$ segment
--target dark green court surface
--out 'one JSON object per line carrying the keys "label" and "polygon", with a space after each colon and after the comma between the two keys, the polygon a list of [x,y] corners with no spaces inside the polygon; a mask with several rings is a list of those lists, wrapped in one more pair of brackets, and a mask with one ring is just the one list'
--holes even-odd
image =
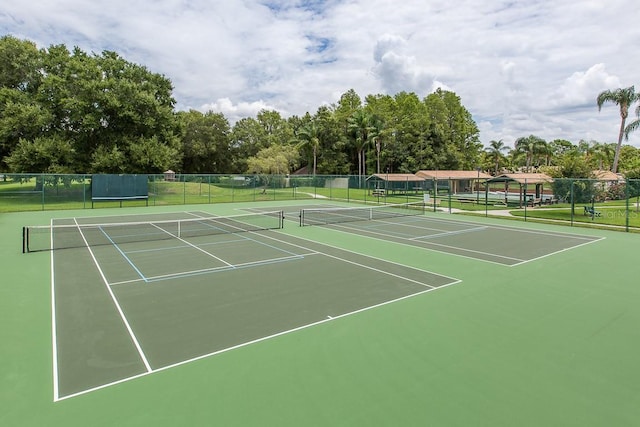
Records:
{"label": "dark green court surface", "polygon": [[510,266],[517,265],[562,251],[597,241],[600,237],[586,236],[570,233],[551,232],[536,230],[529,230],[504,226],[489,225],[419,216],[410,216],[403,218],[398,218],[374,221],[363,221],[326,225],[336,230],[407,245],[417,248],[433,250]]}
{"label": "dark green court surface", "polygon": [[[163,237],[173,222],[137,223],[147,218],[139,217],[121,227],[100,226],[54,229],[53,240],[63,239],[67,242],[81,240],[94,243],[89,246],[60,249],[53,252],[53,292],[55,299],[55,353],[57,357],[57,400],[258,341],[454,283],[454,279],[285,235],[270,230],[229,233],[184,238],[172,235],[159,240],[135,241],[157,232]],[[100,224],[109,218],[74,219],[75,224]],[[207,214],[190,212],[186,218]],[[71,221],[57,221],[56,225],[67,224]]]}

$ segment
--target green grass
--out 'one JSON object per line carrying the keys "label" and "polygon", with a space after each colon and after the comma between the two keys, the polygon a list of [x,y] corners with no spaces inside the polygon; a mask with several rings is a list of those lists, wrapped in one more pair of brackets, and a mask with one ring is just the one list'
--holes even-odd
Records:
{"label": "green grass", "polygon": [[[402,203],[422,201],[422,195],[410,194],[390,194],[385,197],[372,196],[368,189],[312,187],[265,188],[261,187],[234,186],[226,183],[156,181],[149,183],[149,196],[148,205],[153,206],[161,206],[269,201],[302,200],[318,198],[342,201],[376,203]],[[66,186],[60,184],[56,186],[46,185],[44,193],[36,190],[36,179],[32,178],[27,182],[0,182],[0,212],[17,212],[72,209],[87,209],[92,208],[89,182],[72,182]],[[626,227],[624,201],[596,205],[596,209],[602,211],[602,217],[592,219],[583,215],[582,205],[576,205],[576,211],[573,217],[574,223],[592,226],[599,225]],[[507,209],[506,207],[490,202],[487,206],[482,198],[478,199],[479,203],[461,202],[454,197],[439,196],[439,205],[440,209],[458,209],[472,213]],[[572,222],[569,205],[554,205],[527,210],[526,217],[543,220]],[[630,211],[629,227],[640,228],[640,214],[636,208]],[[120,202],[95,202],[94,208],[112,208],[120,206]],[[122,205],[128,207],[144,207],[148,202],[138,201],[124,201]],[[525,217],[525,211],[520,209],[511,211],[515,217]]]}
{"label": "green grass", "polygon": [[[584,215],[584,205],[576,205],[573,214],[570,206],[562,206],[546,208],[527,209],[526,214],[527,218],[535,218],[548,220],[584,223],[592,225],[603,225],[619,227],[625,227],[627,223],[627,212],[626,208],[623,204],[611,205],[600,204],[602,205],[596,205],[595,210],[601,214],[601,216],[592,218],[588,215]],[[640,214],[636,208],[630,208],[628,217],[629,226],[635,228],[640,228]],[[510,212],[515,216],[522,217],[526,216],[524,210],[515,210]]]}

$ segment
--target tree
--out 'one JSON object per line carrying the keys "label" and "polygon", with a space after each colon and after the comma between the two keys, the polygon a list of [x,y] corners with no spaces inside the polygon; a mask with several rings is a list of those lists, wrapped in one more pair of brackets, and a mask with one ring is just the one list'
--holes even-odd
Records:
{"label": "tree", "polygon": [[313,160],[313,164],[312,173],[314,177],[316,175],[317,167],[317,161],[318,151],[320,144],[320,134],[321,130],[319,125],[314,121],[312,120],[301,128],[298,132],[298,138],[301,142],[300,141],[299,147],[307,146],[311,148]]}
{"label": "tree", "polygon": [[[64,169],[71,172],[113,171],[124,172],[143,172],[164,171],[167,155],[171,157],[170,165],[178,165],[180,158],[171,82],[163,76],[149,72],[145,67],[127,62],[115,53],[106,51],[101,54],[88,54],[76,47],[70,51],[65,45],[56,45],[39,51],[29,42],[17,43],[14,39],[2,38],[0,42],[0,135],[0,155],[6,159],[13,154],[19,140],[29,141],[35,146],[42,146],[44,141],[66,141],[71,147],[70,155],[65,157]],[[8,62],[2,57],[8,53],[17,56]],[[145,161],[138,161],[137,155],[143,153]],[[62,166],[52,162],[51,168],[57,169]],[[149,153],[148,149],[157,149],[158,153]],[[14,157],[11,165],[18,167]]]}
{"label": "tree", "polygon": [[517,139],[514,145],[516,152],[523,153],[526,159],[526,171],[529,172],[531,171],[531,167],[535,160],[545,151],[546,141],[534,135],[530,135],[529,137],[522,137]]}
{"label": "tree", "polygon": [[489,142],[489,146],[485,149],[489,155],[493,160],[495,166],[494,173],[497,176],[500,164],[500,160],[505,158],[502,152],[508,150],[508,148],[501,139],[497,141],[493,140]]}
{"label": "tree", "polygon": [[375,116],[373,116],[373,135],[371,139],[372,143],[375,145],[376,155],[376,170],[379,175],[381,171],[380,168],[380,158],[383,140],[383,136],[384,124],[382,120]]}
{"label": "tree", "polygon": [[554,194],[564,200],[570,201],[572,196],[574,202],[585,203],[589,202],[595,193],[594,182],[588,180],[592,177],[592,169],[588,164],[585,158],[576,150],[564,156],[561,161],[558,169],[550,171],[551,176],[555,178],[573,178],[571,179],[555,179],[552,184]]}
{"label": "tree", "polygon": [[297,167],[299,156],[297,150],[294,146],[286,144],[276,144],[261,150],[254,156],[248,159],[248,173],[269,174],[289,174],[291,170]]}
{"label": "tree", "polygon": [[428,108],[426,100],[422,100],[414,93],[400,92],[393,97],[395,105],[387,107],[391,112],[390,117],[386,117],[386,127],[391,133],[388,137],[386,152],[389,158],[388,165],[388,170],[392,172],[407,173],[413,173],[422,169],[435,169],[438,164],[438,160],[434,154],[434,144],[431,138],[433,126],[432,118],[430,114],[433,110]]}
{"label": "tree", "polygon": [[600,170],[604,170],[606,164],[607,170],[612,162],[612,158],[615,152],[615,146],[612,146],[612,144],[605,144],[594,141],[590,148],[590,155],[593,160],[594,168]]}
{"label": "tree", "polygon": [[628,172],[636,170],[640,170],[640,149],[629,145],[623,145],[620,154],[619,169],[624,172],[626,177],[629,178]]}
{"label": "tree", "polygon": [[36,88],[40,79],[39,68],[41,59],[41,55],[33,41],[21,40],[9,35],[0,37],[0,87],[14,89],[30,93]]}
{"label": "tree", "polygon": [[437,89],[430,97],[440,97],[443,101],[446,108],[446,114],[444,123],[445,137],[444,143],[445,157],[449,163],[453,168],[466,169],[471,169],[476,168],[479,164],[479,154],[483,145],[479,142],[479,131],[476,124],[472,118],[471,113],[462,105],[460,97],[453,92]]}
{"label": "tree", "polygon": [[72,145],[69,141],[54,136],[52,137],[41,137],[31,140],[21,139],[16,147],[6,161],[12,171],[19,173],[73,173],[70,167],[74,153]]}
{"label": "tree", "polygon": [[204,114],[194,110],[177,114],[182,124],[182,172],[187,173],[212,173],[229,172],[231,167],[230,142],[230,126],[226,118],[220,113],[208,112]]}
{"label": "tree", "polygon": [[42,56],[33,42],[20,40],[11,36],[2,36],[0,40],[0,171],[8,168],[6,159],[18,145],[21,139],[32,140],[37,137],[44,137],[44,132],[51,120],[50,114],[35,101],[33,95],[36,90],[41,79],[40,69]]}
{"label": "tree", "polygon": [[374,125],[374,117],[363,109],[359,109],[352,114],[348,121],[348,128],[357,154],[358,166],[358,176],[361,177],[366,174],[365,165],[365,148],[369,145],[376,134],[376,128]]}
{"label": "tree", "polygon": [[259,151],[267,147],[267,141],[265,129],[255,118],[250,117],[248,118],[243,118],[236,122],[232,129],[230,137],[231,141],[232,165],[230,172],[239,173],[244,173],[247,168],[247,159],[256,156]]}
{"label": "tree", "polygon": [[636,106],[635,115],[636,113],[636,119],[627,125],[625,129],[625,139],[628,140],[629,134],[635,131],[639,128],[640,128],[640,104],[637,108]]}
{"label": "tree", "polygon": [[266,140],[264,144],[267,148],[275,144],[285,144],[292,140],[294,136],[293,131],[286,119],[283,119],[280,113],[274,110],[262,110],[258,113],[256,118],[259,124],[263,127]]}
{"label": "tree", "polygon": [[607,90],[600,93],[597,98],[598,111],[600,111],[604,103],[609,102],[613,103],[619,106],[621,119],[617,145],[616,147],[613,164],[611,168],[612,172],[617,173],[621,146],[622,146],[622,141],[625,134],[625,123],[628,116],[629,107],[636,101],[640,100],[640,94],[636,93],[634,86],[631,86],[626,88],[619,88],[615,90]]}
{"label": "tree", "polygon": [[348,174],[350,169],[347,147],[347,136],[343,130],[338,120],[334,111],[328,106],[320,106],[316,113],[309,121],[313,120],[320,129],[320,142],[317,159],[317,173],[342,174]]}

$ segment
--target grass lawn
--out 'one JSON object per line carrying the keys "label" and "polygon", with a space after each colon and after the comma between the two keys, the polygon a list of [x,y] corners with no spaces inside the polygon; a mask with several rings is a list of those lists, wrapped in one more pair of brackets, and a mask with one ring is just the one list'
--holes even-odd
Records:
{"label": "grass lawn", "polygon": [[[623,204],[611,205],[595,205],[595,211],[601,214],[593,218],[589,215],[585,215],[583,205],[576,205],[572,215],[571,206],[562,207],[527,209],[526,214],[527,218],[535,218],[549,220],[585,223],[589,224],[625,227],[627,223],[627,213],[626,208]],[[636,208],[631,206],[628,217],[629,227],[640,228],[640,214]],[[515,216],[521,217],[525,216],[525,210],[515,210],[510,213]]]}

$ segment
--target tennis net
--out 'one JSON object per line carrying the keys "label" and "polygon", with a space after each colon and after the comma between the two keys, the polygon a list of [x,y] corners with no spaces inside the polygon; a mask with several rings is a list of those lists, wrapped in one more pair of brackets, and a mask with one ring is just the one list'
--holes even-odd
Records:
{"label": "tennis net", "polygon": [[300,212],[300,226],[316,225],[340,223],[357,221],[376,220],[405,216],[420,215],[425,212],[425,206],[423,202],[412,202],[414,203],[395,204],[365,207],[343,207],[302,209]]}
{"label": "tennis net", "polygon": [[32,226],[23,227],[23,253],[79,247],[106,245],[173,239],[182,239],[201,236],[256,231],[283,228],[284,218],[283,211],[274,211],[221,217],[205,217],[174,220],[130,222],[119,222],[99,224],[87,224]]}

